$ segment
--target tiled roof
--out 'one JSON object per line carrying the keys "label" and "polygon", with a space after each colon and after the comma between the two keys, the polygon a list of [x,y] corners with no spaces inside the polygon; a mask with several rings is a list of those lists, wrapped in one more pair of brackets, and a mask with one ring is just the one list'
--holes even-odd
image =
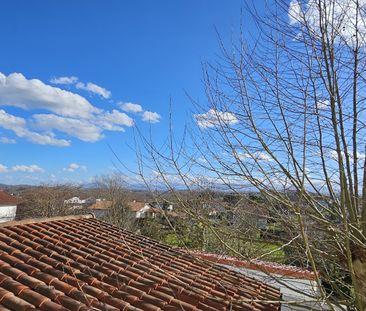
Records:
{"label": "tiled roof", "polygon": [[8,194],[2,190],[0,190],[0,204],[17,204],[17,202],[16,198]]}
{"label": "tiled roof", "polygon": [[113,202],[112,201],[108,201],[104,200],[106,201],[97,201],[97,202],[93,204],[88,207],[90,209],[108,209],[112,206]]}
{"label": "tiled roof", "polygon": [[128,203],[128,206],[131,211],[135,211],[136,212],[142,209],[145,205],[145,203],[143,202],[133,201]]}
{"label": "tiled roof", "polygon": [[190,251],[191,254],[197,257],[219,264],[228,265],[240,268],[245,268],[262,272],[270,274],[274,274],[287,277],[311,280],[315,280],[315,276],[314,272],[299,268],[295,266],[285,265],[257,260],[253,260],[249,261],[229,256],[214,254],[205,253],[194,251]]}
{"label": "tiled roof", "polygon": [[121,229],[102,221],[85,217],[68,217],[36,222],[28,221],[6,223],[0,226],[0,310],[28,310],[34,308],[41,310],[162,310],[278,310],[280,295],[278,290],[264,283],[218,266],[204,260],[196,258],[181,250],[175,250],[156,241]]}

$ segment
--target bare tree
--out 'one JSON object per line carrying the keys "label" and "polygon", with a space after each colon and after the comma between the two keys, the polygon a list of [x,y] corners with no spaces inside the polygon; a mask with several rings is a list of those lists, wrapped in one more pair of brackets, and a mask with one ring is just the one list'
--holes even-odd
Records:
{"label": "bare tree", "polygon": [[128,204],[131,200],[132,195],[126,186],[124,179],[115,174],[114,175],[102,176],[97,178],[96,181],[97,189],[96,187],[95,192],[96,196],[111,203],[107,212],[103,219],[118,226],[125,229],[133,230],[137,230],[137,225],[136,221],[135,216],[128,208]]}
{"label": "bare tree", "polygon": [[[256,25],[256,31],[250,35],[242,22],[238,38],[227,44],[219,37],[222,55],[217,63],[204,65],[204,83],[207,99],[206,103],[194,103],[197,110],[194,115],[195,126],[186,131],[181,141],[170,127],[170,136],[163,146],[157,146],[151,137],[142,139],[146,149],[139,154],[141,175],[145,178],[149,169],[170,189],[192,217],[198,217],[180,197],[177,187],[195,190],[205,183],[240,193],[244,191],[259,191],[265,200],[261,206],[268,209],[277,223],[287,230],[286,245],[299,258],[304,257],[301,264],[315,271],[321,300],[331,307],[366,309],[366,235],[365,96],[366,2],[361,0],[328,0],[286,1],[278,0],[264,8],[265,13],[258,13],[255,6],[247,6],[242,16]],[[232,251],[231,246],[222,242]]]}
{"label": "bare tree", "polygon": [[40,186],[28,188],[21,192],[19,196],[20,197],[17,210],[17,218],[19,219],[37,217],[49,217],[73,214],[78,211],[72,210],[65,204],[65,200],[69,199],[74,196],[79,195],[81,191],[80,187],[72,185],[43,185]]}

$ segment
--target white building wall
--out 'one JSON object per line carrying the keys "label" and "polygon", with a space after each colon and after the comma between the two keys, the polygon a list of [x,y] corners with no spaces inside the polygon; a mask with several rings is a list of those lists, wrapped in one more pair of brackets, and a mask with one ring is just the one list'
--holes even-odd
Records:
{"label": "white building wall", "polygon": [[81,201],[79,197],[74,197],[72,198],[71,198],[67,200],[64,201],[64,204],[81,204],[83,203],[82,200]]}
{"label": "white building wall", "polygon": [[16,205],[0,205],[0,222],[2,222],[11,221],[15,219],[17,207]]}
{"label": "white building wall", "polygon": [[145,206],[138,211],[136,213],[136,218],[145,218],[146,216],[146,212],[148,212],[150,208],[151,207],[147,204],[145,204]]}

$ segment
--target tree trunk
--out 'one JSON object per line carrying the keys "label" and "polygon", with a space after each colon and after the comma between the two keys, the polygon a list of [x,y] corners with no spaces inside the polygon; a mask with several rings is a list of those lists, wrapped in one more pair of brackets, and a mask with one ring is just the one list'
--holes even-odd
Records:
{"label": "tree trunk", "polygon": [[363,311],[366,311],[366,248],[363,248],[359,247],[354,250],[352,259],[354,272],[356,277],[355,292],[356,298],[358,303],[355,304]]}

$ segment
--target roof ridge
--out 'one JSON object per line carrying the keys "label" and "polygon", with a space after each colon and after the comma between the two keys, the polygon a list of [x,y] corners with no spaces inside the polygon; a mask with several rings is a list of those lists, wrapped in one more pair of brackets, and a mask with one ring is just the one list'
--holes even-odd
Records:
{"label": "roof ridge", "polygon": [[35,223],[48,222],[64,220],[74,220],[86,218],[95,218],[95,215],[92,213],[87,213],[89,214],[73,215],[62,216],[48,217],[34,218],[30,218],[19,220],[8,221],[6,222],[0,223],[0,228],[3,227],[13,226],[27,224]]}

